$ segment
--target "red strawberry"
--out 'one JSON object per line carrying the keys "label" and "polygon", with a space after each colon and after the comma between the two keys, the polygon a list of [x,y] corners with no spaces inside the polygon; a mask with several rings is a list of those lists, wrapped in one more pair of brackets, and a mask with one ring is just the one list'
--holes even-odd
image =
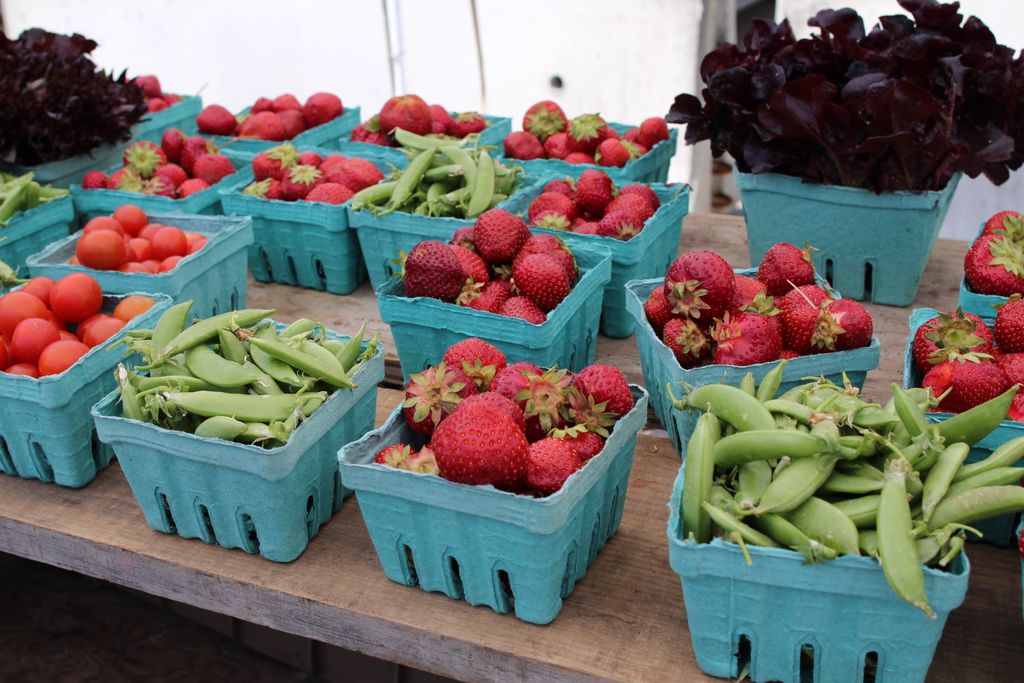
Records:
{"label": "red strawberry", "polygon": [[458,303],[476,310],[498,313],[509,297],[511,288],[511,282],[507,280],[493,280],[485,283],[481,286],[465,287],[460,295]]}
{"label": "red strawberry", "polygon": [[170,106],[169,102],[161,98],[152,98],[147,101],[147,110],[150,112],[156,112],[164,110]]}
{"label": "red strawberry", "polygon": [[297,149],[288,142],[259,153],[252,159],[252,165],[254,176],[257,181],[267,178],[281,179],[287,169],[299,164],[299,155]]}
{"label": "red strawberry", "polygon": [[329,182],[325,182],[315,186],[303,199],[312,202],[322,202],[337,205],[343,204],[349,200],[355,194],[347,187],[340,184]]}
{"label": "red strawberry", "polygon": [[[526,436],[532,442],[545,437],[553,429],[560,427],[564,422],[564,412],[567,407],[571,380],[567,370],[554,368],[545,371],[535,372],[524,372],[520,370],[521,378],[496,378],[494,384],[495,390],[516,402],[523,411],[526,421]],[[510,397],[507,392],[516,387],[516,393]]]}
{"label": "red strawberry", "polygon": [[440,135],[449,133],[454,123],[454,120],[449,112],[441,105],[437,104],[433,104],[428,106],[431,114],[432,126],[431,133]]}
{"label": "red strawberry", "polygon": [[471,134],[476,134],[482,132],[488,125],[486,118],[481,114],[477,112],[463,112],[454,117],[453,123],[448,132],[453,136],[459,138],[463,138]]}
{"label": "red strawberry", "polygon": [[559,178],[549,181],[543,188],[543,193],[556,192],[562,194],[575,201],[575,189],[571,178]]}
{"label": "red strawberry", "polygon": [[108,178],[103,172],[96,170],[87,172],[82,181],[81,186],[84,189],[107,189]]}
{"label": "red strawberry", "polygon": [[347,157],[339,153],[332,153],[323,158],[318,168],[327,176],[330,171],[340,166],[343,162],[347,160]]}
{"label": "red strawberry", "polygon": [[132,192],[141,192],[144,180],[139,174],[128,168],[121,168],[108,178],[108,189],[114,189]]}
{"label": "red strawberry", "polygon": [[386,465],[397,468],[403,468],[409,459],[417,453],[406,444],[394,444],[385,447],[378,451],[374,459],[374,463]]}
{"label": "red strawberry", "polygon": [[1018,241],[1024,237],[1024,216],[1016,211],[1002,211],[997,213],[988,219],[985,224],[982,233],[983,235],[994,234],[1001,234]]}
{"label": "red strawberry", "polygon": [[447,302],[455,302],[459,296],[466,279],[461,263],[449,246],[437,241],[424,241],[416,245],[405,260],[403,279],[406,296],[411,297],[425,296],[439,299]]}
{"label": "red strawberry", "polygon": [[603,131],[607,126],[606,122],[597,114],[585,114],[576,117],[569,121],[567,129],[569,143],[572,151],[593,155],[603,138]]}
{"label": "red strawberry", "polygon": [[546,315],[529,298],[522,296],[512,296],[500,307],[499,314],[509,317],[520,318],[530,323],[538,325],[543,324],[546,320]]}
{"label": "red strawberry", "polygon": [[430,133],[432,119],[430,109],[426,102],[416,95],[404,95],[390,98],[383,106],[378,116],[380,130],[385,133],[391,133],[394,129],[399,128],[418,135],[425,135]]}
{"label": "red strawberry", "polygon": [[543,495],[550,495],[562,488],[568,478],[583,465],[575,449],[563,440],[549,437],[535,442],[529,446],[526,482],[527,487]]}
{"label": "red strawberry", "polygon": [[543,145],[544,155],[549,159],[564,159],[572,152],[567,134],[562,131],[551,136],[544,140]]}
{"label": "red strawberry", "polygon": [[489,272],[486,264],[476,253],[457,245],[448,245],[449,247],[459,260],[466,278],[477,284],[482,284],[489,281]]}
{"label": "red strawberry", "polygon": [[[871,316],[860,303],[851,299],[839,299],[834,301],[826,307],[825,311],[843,331],[837,334],[834,343],[834,349],[840,351],[864,347],[870,344],[873,331],[873,322]],[[826,348],[830,348],[826,342]]]}
{"label": "red strawberry", "polygon": [[173,163],[169,163],[158,168],[154,174],[154,178],[163,178],[171,184],[175,189],[188,179],[188,174],[178,165]]}
{"label": "red strawberry", "polygon": [[142,191],[143,194],[169,197],[174,198],[176,194],[176,188],[171,180],[161,176],[155,176],[144,183]]}
{"label": "red strawberry", "polygon": [[686,368],[695,367],[711,357],[712,353],[711,341],[708,335],[698,327],[694,321],[688,318],[671,318],[665,323],[661,336],[662,340],[675,356],[681,367]]}
{"label": "red strawberry", "polygon": [[275,112],[262,112],[248,117],[241,124],[238,134],[239,137],[259,139],[273,141],[279,141],[287,139],[287,131],[283,121]]}
{"label": "red strawberry", "polygon": [[281,178],[283,199],[290,201],[302,199],[317,185],[324,181],[322,172],[314,166],[304,165],[296,165],[288,168]]}
{"label": "red strawberry", "polygon": [[281,184],[278,180],[271,178],[266,178],[263,180],[253,182],[243,189],[242,194],[254,196],[266,199],[282,199]]}
{"label": "red strawberry", "polygon": [[228,110],[224,106],[213,104],[205,107],[198,115],[196,121],[199,132],[212,135],[232,135],[235,129],[238,124],[235,116]]}
{"label": "red strawberry", "polygon": [[576,205],[570,197],[558,192],[543,192],[530,203],[528,210],[528,217],[530,225],[559,229],[567,229],[576,217]]}
{"label": "red strawberry", "polygon": [[546,312],[554,309],[571,292],[571,283],[562,265],[548,254],[530,254],[524,258],[516,260],[513,266],[513,280],[515,287],[541,310]]}
{"label": "red strawberry", "polygon": [[566,130],[567,120],[564,112],[558,104],[549,100],[544,100],[531,105],[527,110],[522,123],[522,129],[542,140]]}
{"label": "red strawberry", "polygon": [[544,158],[544,147],[538,138],[525,131],[515,131],[506,136],[504,143],[504,152],[507,157],[520,160],[528,160]]}
{"label": "red strawberry", "polygon": [[170,128],[165,131],[162,136],[160,145],[169,161],[173,163],[179,163],[184,145],[188,137],[180,128]]}
{"label": "red strawberry", "polygon": [[596,456],[603,450],[605,439],[598,434],[587,430],[585,427],[575,426],[554,430],[552,436],[569,444],[583,463]]}
{"label": "red strawberry", "polygon": [[741,310],[752,303],[758,294],[767,292],[765,284],[759,280],[749,277],[741,275],[736,275],[735,280],[736,287],[731,310]]}
{"label": "red strawberry", "polygon": [[436,366],[427,368],[421,372],[412,375],[405,389],[405,399],[403,403],[403,412],[408,423],[415,431],[428,436],[433,432],[446,416],[452,412],[462,399],[477,393],[475,383],[458,368],[449,366],[442,362]]}
{"label": "red strawberry", "polygon": [[966,359],[959,359],[936,364],[924,377],[921,385],[932,389],[933,393],[937,396],[950,388],[950,393],[941,401],[938,407],[941,411],[961,412],[993,398],[1006,391],[1011,385],[1005,373],[998,363],[988,362]]}
{"label": "red strawberry", "polygon": [[782,359],[789,360],[801,356],[796,352],[788,349],[784,349],[780,354],[779,358]]}
{"label": "red strawberry", "polygon": [[1020,296],[1014,295],[1009,298],[1007,302],[999,307],[994,324],[994,334],[1000,350],[1004,353],[1015,353],[1024,352],[1024,301]]}
{"label": "red strawberry", "polygon": [[496,407],[485,405],[477,405],[451,415],[437,428],[430,443],[442,476],[452,481],[469,484],[490,484],[503,489],[515,488],[525,479],[529,460],[529,444],[513,419]]}
{"label": "red strawberry", "polygon": [[598,146],[595,155],[595,159],[598,164],[602,166],[613,167],[621,167],[626,165],[632,158],[630,152],[621,140],[610,138],[602,141]]}
{"label": "red strawberry", "polygon": [[613,200],[614,186],[609,176],[602,171],[588,169],[583,172],[576,181],[575,199],[578,211],[585,216],[596,218],[602,216],[608,204]]}
{"label": "red strawberry", "polygon": [[596,164],[595,160],[592,155],[582,152],[570,152],[564,159],[565,162],[575,164]]}
{"label": "red strawberry", "polygon": [[628,141],[634,143],[638,143],[639,127],[635,127],[628,130],[622,137],[623,141]]}
{"label": "red strawberry", "polygon": [[782,339],[778,328],[769,317],[756,313],[745,312],[734,315],[727,312],[721,320],[717,321],[711,332],[711,336],[717,343],[713,359],[714,364],[737,365],[741,366],[767,362],[777,359],[782,349]]}
{"label": "red strawberry", "polygon": [[776,244],[766,252],[758,269],[757,279],[764,283],[768,294],[775,296],[783,295],[791,290],[795,286],[813,284],[815,276],[810,246],[802,250],[789,243],[782,242]]}
{"label": "red strawberry", "polygon": [[586,367],[574,376],[573,384],[585,397],[592,398],[595,403],[607,403],[607,411],[618,417],[625,415],[633,408],[634,400],[628,383],[620,370],[614,366],[595,364]]}
{"label": "red strawberry", "polygon": [[621,240],[631,239],[642,231],[644,224],[634,213],[626,211],[608,211],[601,219],[598,224],[597,234]]}
{"label": "red strawberry", "polygon": [[306,130],[306,124],[301,111],[292,109],[288,109],[275,114],[278,120],[283,127],[284,131],[280,139],[292,139]]}
{"label": "red strawberry", "polygon": [[578,274],[578,269],[573,255],[559,238],[548,234],[541,233],[532,235],[523,245],[513,263],[513,269],[516,262],[531,254],[547,254],[559,262],[562,266],[570,280],[570,284],[574,283]]}
{"label": "red strawberry", "polygon": [[133,81],[143,92],[146,98],[161,98],[163,94],[161,85],[157,76],[153,75],[144,75],[133,78]]}
{"label": "red strawberry", "polygon": [[448,348],[445,353],[443,359],[450,367],[461,368],[464,373],[473,380],[478,388],[483,391],[487,391],[496,373],[506,367],[507,363],[505,356],[500,350],[491,344],[479,338],[472,337],[464,339]]}
{"label": "red strawberry", "polygon": [[154,143],[146,141],[141,141],[128,145],[123,154],[123,160],[124,166],[130,169],[144,178],[150,178],[159,167],[168,163],[166,155],[162,149]]}
{"label": "red strawberry", "polygon": [[205,154],[200,156],[195,160],[193,168],[193,177],[198,178],[203,180],[212,186],[224,178],[234,173],[235,168],[232,162],[226,157],[221,154],[217,153],[215,154]]}
{"label": "red strawberry", "polygon": [[356,126],[351,135],[352,142],[364,142],[368,144],[374,144],[382,146],[396,146],[396,143],[385,133],[380,128],[378,115],[374,115],[367,121]]}
{"label": "red strawberry", "polygon": [[651,117],[643,121],[638,128],[637,140],[640,144],[649,149],[659,142],[669,139],[669,132],[668,127],[664,119],[657,117]]}
{"label": "red strawberry", "polygon": [[791,291],[783,297],[776,299],[775,303],[781,311],[780,315],[783,329],[783,346],[796,352],[800,355],[806,355],[816,351],[812,351],[814,344],[812,340],[818,332],[818,317],[822,304],[830,298],[822,288],[815,285],[805,285]]}
{"label": "red strawberry", "polygon": [[1024,388],[1024,353],[1006,353],[1000,355],[995,361],[1005,373],[1010,384],[1021,384]]}
{"label": "red strawberry", "polygon": [[622,194],[621,193],[610,202],[605,209],[605,215],[614,212],[621,212],[629,214],[636,218],[637,221],[642,224],[654,215],[655,210],[652,209],[646,198],[636,193]]}
{"label": "red strawberry", "polygon": [[958,308],[956,311],[942,314],[924,323],[916,330],[912,344],[913,355],[915,364],[921,372],[926,372],[938,361],[957,358],[969,353],[978,354],[992,354],[994,350],[992,332],[980,317]]}
{"label": "red strawberry", "polygon": [[600,235],[600,228],[599,224],[595,222],[586,221],[578,224],[571,231],[578,234],[583,234]]}
{"label": "red strawberry", "polygon": [[302,106],[297,98],[293,94],[285,93],[274,98],[272,102],[271,107],[274,112],[281,112],[287,110],[301,110]]}
{"label": "red strawberry", "polygon": [[324,92],[319,92],[311,95],[301,109],[306,128],[310,128],[327,122],[341,115],[344,109],[340,98],[333,94]]}
{"label": "red strawberry", "polygon": [[358,158],[347,158],[338,163],[328,176],[333,182],[338,182],[347,186],[354,192],[358,192],[368,187],[375,185],[384,179],[383,173],[370,161]]}
{"label": "red strawberry", "polygon": [[498,409],[513,419],[518,429],[525,434],[526,426],[526,421],[522,410],[517,403],[503,395],[490,391],[482,393],[477,393],[462,400],[453,412],[457,412],[461,410],[468,410],[479,405],[487,405]]}
{"label": "red strawberry", "polygon": [[983,235],[977,239],[966,254],[964,264],[965,276],[971,288],[978,293],[1009,296],[1015,293],[1024,293],[1024,247],[1000,235]]}
{"label": "red strawberry", "polygon": [[649,185],[637,184],[631,184],[623,186],[619,190],[619,196],[638,195],[645,199],[649,206],[652,214],[660,207],[660,200],[655,192]]}
{"label": "red strawberry", "polygon": [[323,161],[323,158],[320,154],[310,151],[300,153],[299,158],[299,164],[315,166],[319,168]]}
{"label": "red strawberry", "polygon": [[205,181],[198,178],[192,178],[182,183],[177,189],[177,191],[179,198],[184,198],[209,188],[211,186]]}
{"label": "red strawberry", "polygon": [[531,234],[525,223],[518,217],[503,209],[495,208],[487,211],[477,218],[473,234],[474,242],[482,258],[490,265],[511,263],[522,246]]}
{"label": "red strawberry", "polygon": [[188,174],[193,175],[193,167],[195,159],[202,155],[217,152],[217,148],[215,144],[200,136],[192,136],[187,139],[182,149],[179,164]]}
{"label": "red strawberry", "polygon": [[263,111],[273,111],[273,102],[271,99],[264,97],[259,97],[250,108],[250,113],[253,114],[259,113]]}
{"label": "red strawberry", "polygon": [[711,325],[714,319],[722,317],[731,305],[735,295],[735,276],[725,259],[713,252],[706,250],[698,250],[681,255],[671,264],[665,278],[665,294],[674,314],[693,318],[702,328]]}
{"label": "red strawberry", "polygon": [[665,325],[672,317],[671,309],[666,301],[663,287],[656,287],[650,294],[644,304],[644,310],[648,320],[655,332],[660,337]]}
{"label": "red strawberry", "polygon": [[450,244],[461,246],[471,251],[477,251],[473,237],[474,230],[473,226],[465,226],[456,230],[450,241]]}

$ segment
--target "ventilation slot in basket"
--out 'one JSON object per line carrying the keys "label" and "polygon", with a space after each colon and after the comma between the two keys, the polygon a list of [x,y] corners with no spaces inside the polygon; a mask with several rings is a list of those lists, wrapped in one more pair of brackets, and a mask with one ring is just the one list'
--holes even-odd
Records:
{"label": "ventilation slot in basket", "polygon": [[562,581],[561,590],[561,595],[564,599],[569,596],[574,588],[576,572],[576,550],[574,549],[569,553],[565,571]]}
{"label": "ventilation slot in basket", "polygon": [[91,454],[97,471],[101,470],[105,467],[104,445],[99,439],[97,432],[94,429],[91,434]]}
{"label": "ventilation slot in basket", "polygon": [[610,520],[609,527],[604,537],[603,542],[606,543],[614,533],[615,529],[615,524],[614,520],[619,516],[619,504],[620,490],[616,486],[612,499],[610,507],[609,506]]}
{"label": "ventilation slot in basket", "polygon": [[247,553],[255,554],[259,553],[260,547],[260,543],[254,523],[250,515],[243,513],[239,517],[239,524],[243,546],[243,548]]}
{"label": "ventilation slot in basket", "polygon": [[876,683],[878,670],[878,652],[874,651],[868,651],[864,658],[863,679],[863,683]]}
{"label": "ventilation slot in basket", "polygon": [[273,281],[273,272],[268,255],[265,249],[261,247],[259,250],[258,255],[259,259],[262,264],[267,276],[268,281]]}
{"label": "ventilation slot in basket", "polygon": [[451,596],[455,599],[462,599],[464,592],[460,566],[458,560],[453,556],[448,556],[447,569],[449,584],[451,591]]}
{"label": "ventilation slot in basket", "polygon": [[213,544],[217,543],[216,533],[214,529],[208,508],[202,504],[198,504],[196,509],[200,526],[200,533],[203,541],[207,543]]}
{"label": "ventilation slot in basket", "polygon": [[171,510],[168,498],[163,492],[158,489],[156,491],[157,502],[163,526],[163,530],[167,533],[177,533],[177,528]]}
{"label": "ventilation slot in basket", "polygon": [[873,264],[870,262],[865,262],[864,269],[864,284],[863,299],[867,301],[871,300],[873,288]]}
{"label": "ventilation slot in basket", "polygon": [[418,585],[418,579],[413,552],[410,546],[403,544],[402,549],[404,559],[406,568],[407,585],[412,586]]}
{"label": "ventilation slot in basket", "polygon": [[601,517],[598,515],[592,531],[588,559],[588,567],[595,561],[599,548],[600,543]]}
{"label": "ventilation slot in basket", "polygon": [[323,264],[319,259],[314,259],[314,269],[318,279],[317,288],[322,290],[326,288],[326,284],[327,280],[325,270]]}
{"label": "ventilation slot in basket", "polygon": [[815,680],[815,649],[813,645],[805,643],[801,646],[799,656],[799,679],[800,683],[813,683]]}
{"label": "ventilation slot in basket", "polygon": [[319,517],[316,492],[315,491],[307,497],[306,508],[306,529],[308,538],[312,539],[316,534],[319,528]]}
{"label": "ventilation slot in basket", "polygon": [[336,511],[340,508],[343,502],[343,488],[339,471],[335,471],[333,479],[334,483],[332,501],[333,507],[332,509]]}
{"label": "ventilation slot in basket", "polygon": [[16,473],[12,459],[5,439],[0,435],[0,471],[14,476]]}
{"label": "ventilation slot in basket", "polygon": [[237,289],[232,289],[230,296],[230,310],[238,310],[240,305],[240,297],[239,293]]}
{"label": "ventilation slot in basket", "polygon": [[834,261],[830,258],[826,258],[824,262],[824,278],[831,286],[834,282]]}
{"label": "ventilation slot in basket", "polygon": [[499,611],[503,613],[514,609],[515,603],[515,598],[509,575],[506,570],[497,570],[496,577],[496,584]]}
{"label": "ventilation slot in basket", "polygon": [[300,280],[298,280],[297,268],[293,258],[290,254],[286,256],[286,261],[290,278],[289,283],[296,283]]}
{"label": "ventilation slot in basket", "polygon": [[53,469],[42,447],[39,443],[33,442],[31,450],[34,464],[38,478],[44,482],[53,482],[54,478]]}
{"label": "ventilation slot in basket", "polygon": [[736,660],[735,678],[742,680],[749,677],[752,652],[752,645],[749,637],[742,633],[739,637],[735,656]]}

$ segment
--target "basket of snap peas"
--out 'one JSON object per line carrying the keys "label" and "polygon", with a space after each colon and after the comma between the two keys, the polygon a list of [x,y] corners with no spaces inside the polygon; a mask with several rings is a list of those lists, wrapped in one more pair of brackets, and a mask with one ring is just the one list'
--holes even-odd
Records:
{"label": "basket of snap peas", "polygon": [[15,268],[22,268],[28,257],[52,242],[67,237],[74,223],[74,207],[68,191],[37,183],[32,172],[17,176],[0,172],[0,238],[0,258]]}
{"label": "basket of snap peas", "polygon": [[352,337],[340,336],[305,318],[285,327],[268,319],[274,310],[248,309],[222,314],[188,325],[190,301],[169,308],[152,330],[134,333],[129,347],[141,353],[146,365],[117,367],[118,388],[92,408],[100,440],[111,445],[149,525],[157,530],[262,555],[271,561],[288,562],[299,556],[319,529],[340,507],[347,492],[341,485],[335,454],[339,445],[356,439],[374,427],[377,384],[383,377],[383,354],[376,337],[366,341],[363,328]]}
{"label": "basket of snap peas", "polygon": [[414,155],[405,168],[394,170],[392,177],[356,194],[349,203],[349,224],[356,230],[369,277],[374,288],[379,287],[400,270],[396,260],[401,252],[408,252],[422,240],[448,241],[458,228],[471,225],[480,214],[507,201],[522,184],[522,168],[494,160],[487,149],[481,145],[463,146],[452,140],[418,136],[397,128],[395,138]]}
{"label": "basket of snap peas", "polygon": [[752,681],[797,680],[808,674],[815,680],[924,680],[948,614],[964,600],[970,567],[962,549],[974,521],[1024,507],[1024,490],[1019,486],[989,486],[986,475],[1008,457],[1024,453],[1024,438],[1007,443],[982,462],[963,465],[970,447],[998,426],[1010,406],[1002,396],[936,425],[925,420],[926,392],[893,387],[893,397],[885,406],[862,401],[854,388],[816,379],[776,396],[783,371],[779,366],[756,387],[750,375],[740,388],[721,384],[700,386],[673,403],[703,410],[689,443],[671,500],[668,530],[671,566],[680,576],[697,664],[708,674],[723,677],[748,676]]}

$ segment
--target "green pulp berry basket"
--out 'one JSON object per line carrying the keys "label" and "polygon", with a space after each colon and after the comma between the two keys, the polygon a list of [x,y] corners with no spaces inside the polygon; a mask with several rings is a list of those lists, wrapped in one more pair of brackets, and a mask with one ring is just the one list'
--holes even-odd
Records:
{"label": "green pulp berry basket", "polygon": [[[634,319],[627,313],[625,285],[628,281],[649,278],[665,273],[677,253],[684,219],[688,213],[690,188],[686,185],[650,184],[662,203],[656,213],[645,223],[642,231],[631,239],[623,241],[610,237],[574,233],[531,226],[531,231],[549,233],[561,238],[572,248],[579,246],[594,246],[608,249],[612,258],[612,274],[604,292],[602,310],[601,333],[612,338],[624,338],[633,334],[635,327]],[[521,215],[526,219],[530,203],[541,194],[546,183],[551,178],[545,178],[512,198],[506,207],[510,211]]]}
{"label": "green pulp berry basket", "polygon": [[[110,346],[129,330],[151,327],[170,304],[168,297],[152,295],[157,303],[146,312],[136,317],[108,341],[93,348],[63,373],[38,378],[0,373],[0,457],[0,473],[75,488],[85,486],[112,461],[112,452],[97,440],[89,407],[116,386],[112,372],[124,354],[122,348]],[[104,295],[103,311],[110,314],[125,295]]]}
{"label": "green pulp berry basket", "polygon": [[594,362],[600,315],[600,294],[611,275],[611,261],[608,251],[579,248],[573,250],[581,273],[571,292],[548,316],[544,323],[535,325],[524,320],[481,311],[426,297],[406,297],[401,279],[395,278],[375,291],[382,320],[389,323],[406,382],[412,374],[441,361],[446,348],[467,337],[479,337],[498,347],[508,357],[531,362],[543,367],[555,365],[577,371]]}
{"label": "green pulp berry basket", "polygon": [[[921,386],[923,375],[915,364],[913,356],[913,339],[918,328],[931,319],[939,315],[938,311],[928,308],[917,308],[912,310],[909,319],[909,335],[905,346],[903,384],[904,388]],[[984,459],[1000,446],[1010,440],[1024,435],[1024,422],[1007,419],[983,439],[972,447],[965,462],[969,464]],[[1009,546],[1015,543],[1014,531],[1019,517],[1019,514],[1009,514],[986,519],[971,525],[983,533],[982,540],[1000,546]],[[927,412],[927,419],[932,422],[942,422],[953,416],[949,412]],[[1024,459],[1015,463],[1015,467],[1024,467]],[[968,535],[969,540],[975,536]]]}
{"label": "green pulp berry basket", "polygon": [[29,257],[53,242],[64,238],[73,230],[75,215],[71,195],[52,200],[30,210],[17,213],[10,219],[5,227],[0,227],[0,260],[17,269],[23,269]]}
{"label": "green pulp berry basket", "polygon": [[635,402],[633,409],[616,422],[602,451],[569,478],[558,492],[542,499],[516,494],[490,487],[467,485],[374,463],[375,454],[385,446],[403,442],[420,447],[423,439],[408,426],[399,405],[381,428],[342,448],[338,455],[343,485],[354,490],[384,573],[394,582],[416,587],[475,605],[486,605],[500,614],[512,612],[521,620],[538,624],[550,624],[607,541],[615,534],[621,520],[638,432],[646,421],[647,399],[643,387],[631,386]]}
{"label": "green pulp berry basket", "polygon": [[76,244],[82,233],[77,233],[52,244],[27,259],[28,267],[33,277],[45,276],[57,280],[72,273],[87,272],[97,280],[104,292],[115,293],[141,292],[166,294],[176,302],[193,300],[192,315],[205,317],[245,306],[247,285],[246,266],[246,249],[252,242],[252,225],[249,217],[194,216],[179,214],[152,214],[149,220],[203,234],[210,240],[201,250],[181,260],[173,271],[158,274],[95,270],[79,265],[69,265],[68,261],[75,253]]}
{"label": "green pulp berry basket", "polygon": [[[377,384],[384,378],[383,350],[378,348],[376,355],[350,378],[358,386],[354,391],[339,390],[294,431],[286,445],[271,449],[164,429],[152,424],[121,417],[118,390],[108,394],[91,409],[100,440],[112,446],[134,495],[152,529],[260,555],[275,562],[290,562],[299,556],[319,530],[342,505],[344,495],[336,458],[337,446],[355,440],[373,428],[376,408]],[[330,338],[348,339],[331,333]]]}
{"label": "green pulp berry basket", "polygon": [[925,586],[936,618],[932,619],[897,596],[887,582],[880,565],[874,558],[847,555],[823,563],[807,564],[802,554],[788,549],[747,546],[752,562],[748,565],[739,546],[717,538],[706,544],[686,540],[680,512],[684,477],[681,467],[669,502],[668,541],[671,568],[680,576],[691,643],[699,668],[708,675],[735,680],[745,672],[751,681],[887,681],[924,682],[948,616],[965,599],[971,567],[965,553],[954,559],[948,572],[925,567]]}
{"label": "green pulp berry basket", "polygon": [[[630,281],[626,285],[627,307],[636,324],[638,345],[645,384],[652,393],[652,402],[655,412],[668,434],[676,451],[683,458],[685,454],[685,446],[695,426],[698,414],[690,410],[681,411],[674,408],[666,392],[666,385],[671,384],[676,398],[682,398],[685,393],[685,385],[698,386],[720,382],[736,386],[749,371],[758,382],[781,361],[774,361],[747,366],[723,365],[710,365],[687,369],[682,368],[672,351],[663,343],[647,319],[643,306],[651,292],[664,284],[664,278]],[[862,388],[868,371],[879,367],[881,348],[878,339],[873,336],[869,346],[857,349],[801,356],[787,361],[779,394],[803,382],[804,378],[823,376],[841,385],[844,371],[854,386]],[[737,274],[751,276],[756,275],[756,269],[734,269]]]}
{"label": "green pulp berry basket", "polygon": [[[251,157],[258,153],[285,142],[290,142],[299,148],[316,147],[332,150],[336,149],[338,140],[347,136],[360,121],[360,107],[345,107],[341,115],[320,125],[309,128],[289,140],[275,141],[227,136],[208,136],[219,147],[225,147],[237,155],[246,155]],[[248,115],[252,107],[247,107],[238,114],[238,116]]]}

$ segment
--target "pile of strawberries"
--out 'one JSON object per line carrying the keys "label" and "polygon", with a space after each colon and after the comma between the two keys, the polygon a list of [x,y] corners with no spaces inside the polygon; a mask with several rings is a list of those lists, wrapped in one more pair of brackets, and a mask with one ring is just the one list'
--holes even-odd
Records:
{"label": "pile of strawberries", "polygon": [[323,157],[315,152],[301,152],[289,142],[259,153],[253,158],[252,165],[255,180],[243,190],[243,194],[269,199],[292,201],[300,200],[341,204],[349,200],[354,194],[383,180],[383,174],[371,161],[334,154]]}
{"label": "pile of strawberries", "polygon": [[569,120],[558,104],[549,100],[538,102],[528,108],[522,123],[523,130],[510,133],[504,140],[504,150],[507,157],[523,160],[542,159],[559,159],[571,163],[583,163],[614,167],[621,167],[645,154],[658,143],[669,138],[669,131],[664,119],[656,117],[647,118],[637,127],[630,129],[620,139],[618,134],[599,114],[584,114]]}
{"label": "pile of strawberries", "polygon": [[530,225],[547,228],[610,237],[621,240],[627,240],[637,235],[660,206],[660,199],[649,185],[632,184],[617,188],[605,172],[588,168],[575,180],[569,178],[550,180],[528,207],[528,220]]}
{"label": "pile of strawberries", "polygon": [[[935,410],[957,413],[967,410],[1003,393],[1016,384],[1024,385],[1024,302],[1019,295],[1013,295],[998,310],[994,323],[991,329],[979,316],[959,310],[933,317],[917,329],[912,344],[914,363],[924,375],[921,385],[931,389],[934,396],[940,398]],[[1024,421],[1024,388],[1015,395],[1009,414],[1010,419]]]}
{"label": "pile of strawberries", "polygon": [[384,146],[399,146],[393,136],[393,131],[398,128],[419,135],[433,135],[463,138],[468,135],[482,132],[489,124],[486,118],[478,112],[463,112],[452,116],[446,108],[438,104],[429,105],[417,95],[410,94],[389,98],[380,111],[365,122],[361,123],[352,131],[351,142],[362,142]]}
{"label": "pile of strawberries", "polygon": [[163,92],[159,79],[154,75],[146,75],[135,77],[134,82],[143,92],[148,111],[153,112],[161,111],[175,104],[179,103],[182,99],[179,95],[170,93]]}
{"label": "pile of strawberries", "polygon": [[209,241],[202,233],[184,231],[177,227],[151,223],[143,210],[137,206],[128,204],[120,207],[110,216],[98,216],[87,222],[76,245],[76,254],[68,263],[95,269],[156,274],[173,271],[182,259],[203,249]]}
{"label": "pile of strawberries", "polygon": [[549,234],[531,234],[522,219],[502,209],[495,208],[483,213],[474,225],[457,230],[449,245],[434,240],[421,242],[405,257],[402,276],[406,297],[426,296],[482,311],[523,319],[533,324],[544,324],[548,315],[571,291],[579,275],[574,255],[561,240]]}
{"label": "pile of strawberries", "polygon": [[272,99],[261,97],[254,103],[248,113],[237,116],[221,105],[209,105],[200,112],[196,120],[199,131],[206,134],[276,141],[289,140],[308,129],[325,123],[343,114],[344,108],[340,98],[332,93],[319,92],[310,96],[304,105],[292,94],[286,93]]}
{"label": "pile of strawberries", "polygon": [[152,307],[155,303],[151,298],[137,295],[126,297],[119,302],[112,314],[102,313],[103,293],[97,281],[85,273],[74,273],[57,281],[44,277],[34,278],[22,287],[0,297],[0,369],[3,373],[35,377],[58,374],[65,371],[92,348],[104,342],[123,328],[130,320]]}
{"label": "pile of strawberries", "polygon": [[404,416],[413,430],[429,441],[417,451],[411,444],[395,444],[378,451],[375,462],[417,472],[435,474],[459,483],[494,486],[507,491],[544,496],[557,492],[572,474],[601,452],[614,423],[633,408],[634,400],[626,379],[618,369],[607,365],[590,365],[574,375],[565,369],[543,369],[527,361],[509,364],[500,350],[479,338],[467,338],[450,347],[439,364],[412,376],[405,389]]}
{"label": "pile of strawberries", "polygon": [[123,166],[110,176],[99,170],[89,171],[83,179],[81,187],[86,190],[110,189],[176,198],[184,198],[208,188],[235,172],[235,167],[231,160],[219,152],[218,147],[211,141],[200,136],[188,136],[177,127],[166,130],[159,146],[147,141],[136,142],[128,146],[123,155]]}
{"label": "pile of strawberries", "polygon": [[849,299],[833,299],[826,290],[814,284],[815,276],[809,249],[802,250],[788,243],[777,243],[765,255],[755,278],[735,274],[723,257],[708,250],[688,252],[672,263],[662,285],[652,291],[644,306],[649,322],[685,369],[706,364],[748,365],[824,352],[848,350],[870,345],[874,323],[863,305]]}
{"label": "pile of strawberries", "polygon": [[981,234],[971,247],[965,257],[964,264],[965,277],[972,290],[977,293],[1006,296],[1018,293],[1024,294],[1024,215],[1014,211],[1001,211],[987,220]]}

